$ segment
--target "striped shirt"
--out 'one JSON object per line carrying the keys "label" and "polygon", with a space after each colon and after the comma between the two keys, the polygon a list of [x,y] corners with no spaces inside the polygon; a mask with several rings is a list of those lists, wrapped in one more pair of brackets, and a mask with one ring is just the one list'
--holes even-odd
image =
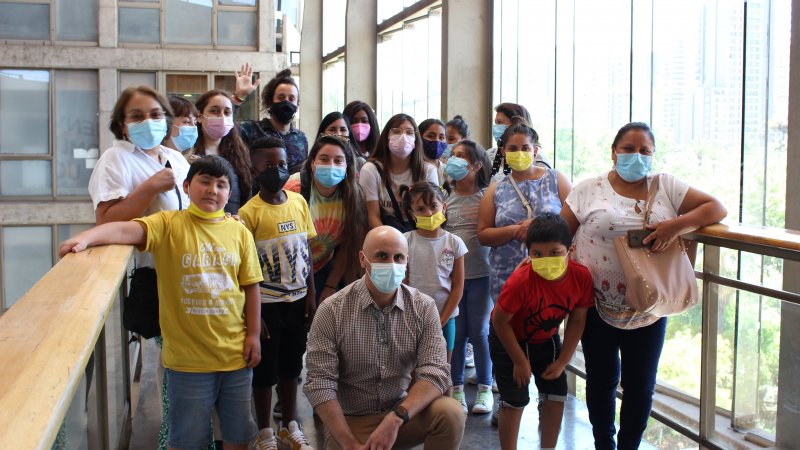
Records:
{"label": "striped shirt", "polygon": [[443,392],[451,386],[450,372],[446,357],[446,350],[437,309],[433,299],[414,288],[401,285],[393,302],[381,310],[372,300],[363,277],[330,297],[319,306],[308,339],[306,361],[308,375],[303,389],[312,407],[337,398],[345,415],[359,416],[379,413],[391,409],[407,395],[412,371],[416,369],[416,379],[428,381]]}

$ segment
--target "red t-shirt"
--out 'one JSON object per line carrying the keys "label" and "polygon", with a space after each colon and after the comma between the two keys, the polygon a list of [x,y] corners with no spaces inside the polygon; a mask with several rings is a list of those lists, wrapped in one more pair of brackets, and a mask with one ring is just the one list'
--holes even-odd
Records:
{"label": "red t-shirt", "polygon": [[590,272],[586,267],[569,259],[566,276],[559,281],[547,281],[534,272],[530,264],[525,265],[513,272],[504,285],[500,294],[495,308],[500,308],[505,312],[513,315],[510,324],[517,340],[532,343],[544,342],[556,334],[561,323],[574,308],[594,306],[594,289]]}

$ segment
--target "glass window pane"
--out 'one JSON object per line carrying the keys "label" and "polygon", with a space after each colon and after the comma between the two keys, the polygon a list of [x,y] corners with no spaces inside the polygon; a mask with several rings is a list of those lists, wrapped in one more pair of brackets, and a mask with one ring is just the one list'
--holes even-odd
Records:
{"label": "glass window pane", "polygon": [[52,195],[51,161],[43,160],[23,160],[21,161],[0,161],[0,196],[45,196]]}
{"label": "glass window pane", "polygon": [[[5,70],[0,70],[0,154],[49,154],[49,136],[47,124],[49,123],[49,87],[50,75],[47,71]],[[34,133],[29,132],[31,124],[35,124],[43,131]]]}
{"label": "glass window pane", "polygon": [[67,239],[71,238],[82,232],[92,228],[95,225],[91,224],[62,224],[57,226],[57,236],[56,242],[58,243],[62,242]]}
{"label": "glass window pane", "polygon": [[50,40],[50,22],[49,5],[43,4],[0,3],[0,38],[7,39]]}
{"label": "glass window pane", "polygon": [[[87,186],[95,163],[99,157],[98,140],[98,77],[96,71],[57,71],[55,75],[55,108],[57,171],[57,195],[84,196],[88,195]],[[81,111],[80,115],[74,112]]]}
{"label": "glass window pane", "polygon": [[333,111],[342,111],[344,108],[344,92],[345,62],[344,58],[338,58],[335,62],[325,65],[323,72],[323,115]]}
{"label": "glass window pane", "polygon": [[345,22],[346,0],[328,0],[323,3],[323,55],[329,54],[345,44]]}
{"label": "glass window pane", "polygon": [[194,102],[204,93],[208,90],[208,77],[204,75],[167,74],[166,78],[167,88],[167,95],[175,95],[184,97],[193,102]]}
{"label": "glass window pane", "polygon": [[119,8],[119,41],[123,43],[160,43],[160,11],[156,9],[130,8]]}
{"label": "glass window pane", "polygon": [[224,6],[257,6],[256,0],[218,0],[218,4]]}
{"label": "glass window pane", "polygon": [[255,47],[257,44],[257,21],[256,12],[242,12],[220,11],[217,14],[217,45],[245,46],[251,46]]}
{"label": "glass window pane", "polygon": [[98,37],[98,0],[72,0],[68,2],[64,1],[56,1],[56,39],[67,41],[97,41]]}
{"label": "glass window pane", "polygon": [[151,88],[156,89],[156,74],[153,72],[120,72],[119,85],[119,91],[121,92],[128,87],[135,86],[139,86],[143,85]]}
{"label": "glass window pane", "polygon": [[166,0],[166,33],[165,42],[171,44],[184,44],[211,45],[211,26],[212,0]]}
{"label": "glass window pane", "polygon": [[3,271],[5,302],[5,307],[9,308],[43,276],[51,267],[53,263],[52,258],[53,250],[51,232],[51,227],[3,227]]}

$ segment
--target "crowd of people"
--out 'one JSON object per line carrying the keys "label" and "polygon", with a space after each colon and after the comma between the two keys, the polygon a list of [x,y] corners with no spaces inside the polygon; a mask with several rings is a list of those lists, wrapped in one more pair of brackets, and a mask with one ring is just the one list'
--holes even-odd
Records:
{"label": "crowd of people", "polygon": [[[358,100],[324,117],[311,141],[294,123],[300,103],[300,90],[289,70],[281,71],[261,90],[266,119],[235,122],[236,109],[257,90],[250,64],[236,72],[236,92],[210,90],[194,103],[141,86],[125,89],[114,107],[109,128],[117,140],[97,161],[89,186],[98,226],[62,243],[61,255],[108,243],[134,244],[136,267],[154,267],[157,272],[163,370],[160,448],[215,449],[212,409],[216,409],[225,449],[311,449],[297,413],[297,398],[303,366],[308,370],[301,388],[324,425],[327,449],[385,449],[423,444],[429,449],[458,449],[463,436],[466,414],[496,413],[502,449],[515,449],[532,376],[539,395],[541,448],[556,448],[567,391],[565,370],[580,342],[586,363],[586,396],[596,449],[637,449],[648,421],[667,319],[636,311],[624,302],[626,281],[613,247],[613,238],[644,225],[653,231],[645,241],[657,253],[687,232],[723,219],[727,212],[718,200],[667,174],[661,173],[649,223],[644,223],[645,204],[654,175],[655,136],[646,123],[624,124],[610,144],[609,169],[575,186],[545,158],[529,113],[521,104],[503,103],[496,105],[490,150],[470,139],[470,128],[460,115],[448,121],[395,114],[381,127],[371,106]],[[469,409],[464,392],[467,349],[473,353],[478,395]],[[616,386],[624,386],[619,432],[615,429]],[[563,342],[558,329],[566,318]],[[496,408],[493,390],[500,391]]]}

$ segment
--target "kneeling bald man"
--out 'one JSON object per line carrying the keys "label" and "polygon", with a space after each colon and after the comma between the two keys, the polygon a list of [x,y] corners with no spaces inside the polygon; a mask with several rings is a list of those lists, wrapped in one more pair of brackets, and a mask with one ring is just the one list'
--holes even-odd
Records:
{"label": "kneeling bald man", "polygon": [[[328,298],[319,306],[309,335],[307,347],[307,379],[303,390],[326,427],[325,449],[375,449],[408,448],[424,443],[424,448],[430,450],[458,449],[463,435],[466,418],[459,403],[443,394],[451,386],[450,369],[437,309],[433,299],[414,288],[400,284],[405,276],[408,251],[406,238],[394,228],[382,226],[369,231],[359,258],[366,275]],[[415,370],[415,383],[409,388]]]}

